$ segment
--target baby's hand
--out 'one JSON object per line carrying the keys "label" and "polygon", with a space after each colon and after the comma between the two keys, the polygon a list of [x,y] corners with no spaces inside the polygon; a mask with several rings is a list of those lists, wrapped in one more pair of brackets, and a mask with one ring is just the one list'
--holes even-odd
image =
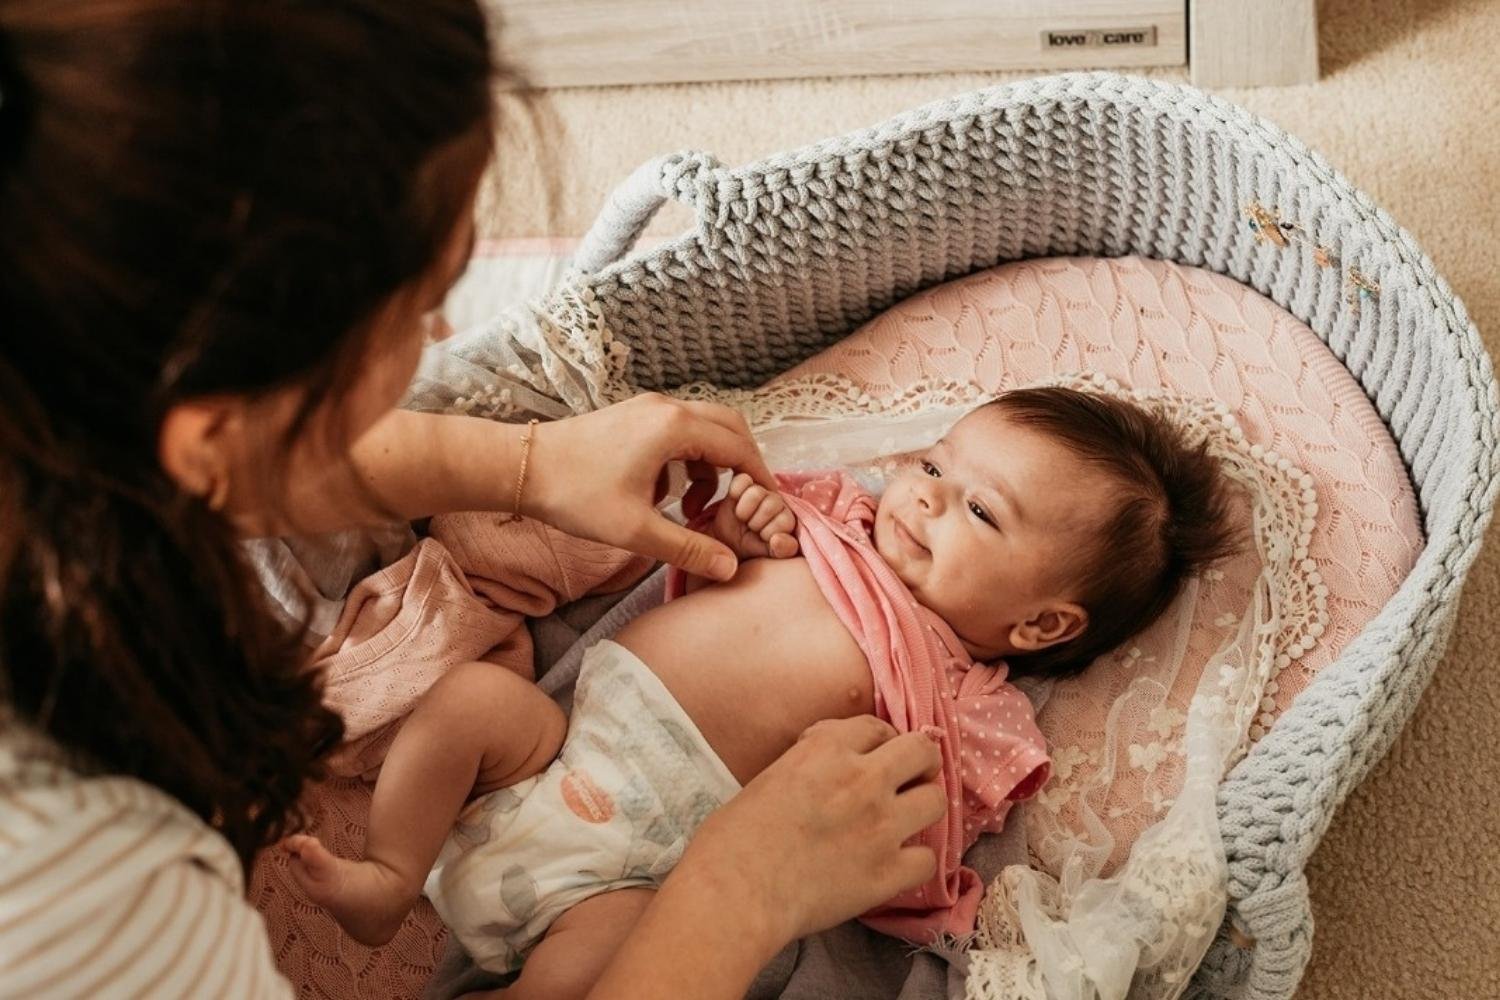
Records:
{"label": "baby's hand", "polygon": [[715,534],[742,558],[769,556],[776,558],[789,558],[797,554],[798,545],[793,533],[796,527],[796,518],[781,495],[756,484],[750,476],[742,473],[735,476],[730,485],[728,495],[718,508],[715,518]]}

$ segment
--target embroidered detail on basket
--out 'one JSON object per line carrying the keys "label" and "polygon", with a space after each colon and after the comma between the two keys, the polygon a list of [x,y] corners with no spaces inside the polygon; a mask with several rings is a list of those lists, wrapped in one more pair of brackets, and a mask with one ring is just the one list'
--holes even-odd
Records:
{"label": "embroidered detail on basket", "polygon": [[1294,242],[1312,248],[1314,262],[1320,267],[1329,268],[1338,265],[1338,257],[1333,251],[1314,240],[1300,223],[1282,219],[1277,212],[1268,209],[1257,202],[1250,202],[1243,207],[1248,219],[1248,228],[1263,242],[1283,249]]}
{"label": "embroidered detail on basket", "polygon": [[1346,295],[1346,302],[1357,312],[1362,301],[1370,300],[1378,296],[1380,292],[1380,285],[1362,272],[1356,267],[1351,265],[1348,269],[1347,275],[1348,289]]}
{"label": "embroidered detail on basket", "polygon": [[[1284,248],[1297,243],[1311,248],[1314,261],[1320,268],[1332,268],[1341,264],[1338,256],[1330,249],[1316,242],[1300,223],[1282,218],[1276,210],[1270,209],[1252,200],[1243,206],[1248,228],[1255,234],[1258,241],[1279,248]],[[1362,303],[1376,298],[1380,292],[1380,285],[1353,265],[1347,268],[1345,301],[1357,316]]]}

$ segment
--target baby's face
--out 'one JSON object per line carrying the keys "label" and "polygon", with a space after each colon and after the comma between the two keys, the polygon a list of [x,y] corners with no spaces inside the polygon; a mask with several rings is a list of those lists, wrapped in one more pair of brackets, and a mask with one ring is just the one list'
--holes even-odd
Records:
{"label": "baby's face", "polygon": [[[1066,590],[1070,556],[1105,523],[1112,483],[1048,436],[1013,423],[994,406],[966,414],[944,438],[890,480],[874,524],[876,549],[922,604],[942,617],[980,660],[1029,650],[1030,635],[1044,634],[1060,608],[1076,608]],[[1037,621],[1043,633],[1017,627]]]}

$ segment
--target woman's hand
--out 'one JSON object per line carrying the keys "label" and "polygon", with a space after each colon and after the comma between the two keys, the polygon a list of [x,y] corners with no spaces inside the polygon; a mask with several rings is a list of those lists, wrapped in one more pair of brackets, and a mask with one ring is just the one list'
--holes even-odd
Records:
{"label": "woman's hand", "polygon": [[947,807],[943,792],[930,780],[942,767],[938,748],[923,734],[896,735],[892,726],[867,716],[819,723],[806,731],[802,739],[701,826],[683,857],[589,995],[589,1000],[650,1000],[666,996],[690,996],[704,1000],[731,1000],[742,997],[758,970],[788,942],[857,915],[932,877],[936,863],[931,849],[905,846],[904,841],[941,817]]}
{"label": "woman's hand", "polygon": [[775,491],[775,482],[740,414],[717,404],[677,401],[658,394],[646,394],[596,412],[535,427],[529,471],[522,497],[522,512],[568,532],[666,561],[692,574],[723,581],[734,575],[738,559],[728,547],[708,536],[673,523],[654,508],[665,492],[666,466],[673,461],[685,462],[691,483],[682,505],[689,518],[699,513],[716,490],[718,468],[729,468],[747,474],[757,483]]}
{"label": "woman's hand", "polygon": [[907,840],[942,817],[948,805],[940,787],[932,781],[942,766],[937,744],[922,734],[897,735],[892,726],[871,716],[817,723],[806,731],[800,741],[701,826],[678,869],[687,880],[712,880],[723,906],[749,910],[769,922],[770,933],[782,944],[854,917],[931,878],[936,858],[930,848],[905,845]]}

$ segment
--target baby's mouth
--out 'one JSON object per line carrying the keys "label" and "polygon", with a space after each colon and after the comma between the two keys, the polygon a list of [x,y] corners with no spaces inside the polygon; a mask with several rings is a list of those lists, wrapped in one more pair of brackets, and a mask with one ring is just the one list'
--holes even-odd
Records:
{"label": "baby's mouth", "polygon": [[899,518],[893,517],[892,522],[893,531],[902,547],[906,548],[914,554],[924,558],[930,556],[930,551],[918,541],[914,534],[901,522]]}

